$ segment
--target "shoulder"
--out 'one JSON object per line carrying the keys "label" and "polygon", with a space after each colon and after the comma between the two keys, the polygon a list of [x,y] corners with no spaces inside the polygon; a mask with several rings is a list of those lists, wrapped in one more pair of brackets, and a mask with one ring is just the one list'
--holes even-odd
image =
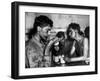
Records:
{"label": "shoulder", "polygon": [[32,46],[32,41],[30,40],[26,43],[25,44],[26,49],[27,48],[31,48]]}
{"label": "shoulder", "polygon": [[31,40],[27,43],[26,44],[25,49],[28,51],[34,51],[36,46],[37,46],[34,41],[31,41]]}

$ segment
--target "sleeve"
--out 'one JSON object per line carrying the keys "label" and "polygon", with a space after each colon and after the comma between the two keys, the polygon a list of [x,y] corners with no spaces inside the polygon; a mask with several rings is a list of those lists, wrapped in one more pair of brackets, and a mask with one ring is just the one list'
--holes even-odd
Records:
{"label": "sleeve", "polygon": [[26,56],[29,64],[27,64],[31,67],[30,68],[38,67],[39,65],[38,64],[39,60],[38,55],[35,49],[31,47],[28,47],[26,50]]}

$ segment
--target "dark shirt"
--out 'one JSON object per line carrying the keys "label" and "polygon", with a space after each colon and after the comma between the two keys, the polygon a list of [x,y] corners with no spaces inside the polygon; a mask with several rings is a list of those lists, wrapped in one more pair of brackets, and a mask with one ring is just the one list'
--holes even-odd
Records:
{"label": "dark shirt", "polygon": [[[70,39],[66,39],[64,45],[64,51],[65,57],[72,58],[76,57],[80,57],[83,56],[83,40],[78,42],[78,41]],[[77,65],[85,65],[85,62],[83,61],[77,61],[73,62],[69,62],[66,64],[70,66]],[[70,54],[73,44],[74,41],[76,41],[75,46],[75,51],[72,55]]]}
{"label": "dark shirt", "polygon": [[51,49],[52,55],[56,56],[64,54],[63,53],[63,47],[64,47],[63,43],[59,42],[59,46],[58,44],[59,50],[57,52],[54,47],[56,46],[53,45]]}
{"label": "dark shirt", "polygon": [[[73,57],[77,57],[79,55],[77,54],[76,53],[76,49],[73,55],[70,54],[73,44],[73,42],[76,40],[70,39],[66,39],[64,43],[64,53],[65,57],[69,57],[69,58]],[[75,49],[77,47],[76,43],[75,45]]]}

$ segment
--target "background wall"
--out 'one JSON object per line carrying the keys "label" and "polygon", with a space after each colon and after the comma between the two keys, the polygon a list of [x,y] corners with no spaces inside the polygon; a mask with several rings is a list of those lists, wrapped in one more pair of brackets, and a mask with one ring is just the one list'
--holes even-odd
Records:
{"label": "background wall", "polygon": [[[33,24],[36,17],[40,15],[44,15],[50,18],[53,22],[53,27],[51,31],[56,32],[55,34],[55,36],[57,32],[60,31],[66,32],[66,28],[67,29],[69,24],[72,23],[78,23],[80,25],[81,31],[83,31],[84,33],[85,28],[89,26],[90,28],[89,19],[89,15],[86,15],[82,14],[84,15],[76,14],[71,14],[73,13],[69,14],[63,14],[65,13],[62,14],[58,13],[60,14],[56,14],[56,12],[50,13],[45,13],[31,12],[25,12],[25,26],[26,34],[29,32],[30,28],[33,28]],[[27,34],[25,38],[27,42],[28,39]]]}
{"label": "background wall", "polygon": [[[13,0],[1,0],[0,5],[0,81],[12,81],[14,80],[10,78],[11,66],[11,2],[15,1]],[[52,81],[50,80],[55,81],[99,81],[100,79],[100,74],[96,75],[87,75],[77,76],[73,76],[57,77],[47,78],[31,79],[26,79],[26,81],[34,81],[32,80],[36,81],[34,80],[39,81]],[[94,6],[98,6],[98,14],[100,14],[100,0],[20,0],[23,1],[37,2],[50,3],[64,4],[79,5]],[[100,62],[100,50],[98,50],[98,58],[98,62]],[[100,24],[99,22],[98,25],[98,35],[100,35],[100,26],[99,28]],[[98,15],[98,23],[100,20],[100,15]],[[100,42],[98,42],[98,49],[100,48]],[[100,41],[100,36],[98,36],[98,41]],[[100,63],[98,63],[98,68],[100,68]],[[98,73],[100,71],[99,69]]]}
{"label": "background wall", "polygon": [[54,11],[54,14],[46,13],[38,13],[30,12],[26,12],[25,15],[26,20],[25,18],[26,22],[26,29],[32,28],[33,26],[34,20],[36,16],[43,15],[48,16],[53,22],[53,26],[54,28],[58,28],[65,29],[66,31],[66,29],[70,23],[74,22],[79,24],[81,28],[81,30],[83,30],[84,32],[85,27],[89,26],[89,15],[83,15],[75,14],[77,15],[71,14],[56,14]]}

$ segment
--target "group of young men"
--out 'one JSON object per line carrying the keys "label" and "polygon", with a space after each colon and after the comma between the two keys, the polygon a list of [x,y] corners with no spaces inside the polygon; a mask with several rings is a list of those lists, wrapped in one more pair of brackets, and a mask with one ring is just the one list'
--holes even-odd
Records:
{"label": "group of young men", "polygon": [[[32,30],[31,28],[28,35],[29,36],[29,40],[28,41],[25,45],[25,67],[28,68],[46,67],[50,67],[63,66],[80,65],[88,65],[89,63],[89,27],[87,27],[84,33],[80,30],[80,25],[76,23],[70,23],[67,29],[66,28],[66,32],[59,31],[53,39],[49,40],[48,39],[48,32],[51,31],[51,30],[53,26],[53,21],[49,18],[47,16],[41,15],[37,17],[36,16],[33,26]],[[66,38],[65,36],[66,34]]]}

